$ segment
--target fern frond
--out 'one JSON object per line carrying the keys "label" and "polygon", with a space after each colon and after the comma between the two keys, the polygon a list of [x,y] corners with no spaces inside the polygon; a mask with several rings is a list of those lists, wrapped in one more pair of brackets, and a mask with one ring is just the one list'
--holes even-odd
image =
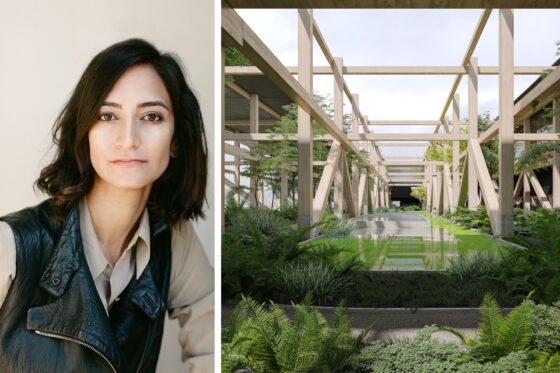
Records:
{"label": "fern frond", "polygon": [[514,351],[525,350],[529,344],[533,334],[532,323],[533,325],[534,305],[531,301],[525,300],[522,304],[513,309],[503,322],[497,334],[497,343],[503,350],[505,354],[507,354]]}
{"label": "fern frond", "polygon": [[556,352],[552,356],[548,353],[540,351],[532,353],[535,358],[533,361],[533,373],[560,373],[560,353]]}
{"label": "fern frond", "polygon": [[441,331],[445,331],[450,333],[458,337],[464,344],[468,346],[473,346],[475,345],[479,342],[469,337],[456,328],[445,326],[435,326],[434,331],[438,330]]}
{"label": "fern frond", "polygon": [[491,294],[486,294],[480,307],[481,322],[479,323],[480,335],[480,342],[492,344],[497,343],[498,333],[504,322],[504,317],[502,314],[499,306]]}

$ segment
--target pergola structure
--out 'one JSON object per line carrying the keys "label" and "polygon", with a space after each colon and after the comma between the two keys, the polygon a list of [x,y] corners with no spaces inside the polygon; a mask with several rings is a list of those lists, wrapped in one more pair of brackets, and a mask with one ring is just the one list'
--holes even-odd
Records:
{"label": "pergola structure", "polygon": [[[254,66],[223,66],[224,87],[222,99],[223,157],[228,153],[234,157],[233,161],[224,160],[223,187],[240,184],[240,159],[253,157],[239,145],[250,146],[259,141],[293,140],[298,142],[298,224],[302,226],[320,220],[324,214],[332,187],[335,215],[342,216],[345,205],[349,216],[356,216],[389,204],[390,185],[425,185],[426,194],[425,207],[432,212],[454,211],[460,205],[475,210],[482,201],[486,206],[494,235],[513,234],[513,215],[514,199],[524,190],[524,206],[528,206],[532,186],[542,207],[560,207],[560,158],[557,154],[553,160],[553,190],[551,203],[533,172],[524,173],[514,186],[514,141],[522,141],[526,148],[533,141],[560,141],[560,101],[555,93],[560,89],[560,68],[553,66],[513,66],[514,12],[510,7],[558,7],[556,1],[488,1],[480,0],[446,1],[440,0],[404,1],[353,1],[227,0],[222,5],[222,45],[236,47]],[[407,8],[414,7],[481,8],[481,14],[459,66],[347,66],[331,52],[310,9],[298,9],[298,66],[284,66],[236,12],[234,8],[296,8],[301,6],[316,7]],[[380,75],[452,75],[456,77],[442,108],[440,117],[431,121],[372,121],[360,111],[359,96],[351,91],[345,80],[346,75]],[[499,118],[493,126],[483,133],[478,133],[478,75],[499,75]],[[428,161],[420,159],[388,159],[383,156],[378,146],[418,146],[430,141],[452,141],[453,157],[448,161]],[[494,6],[509,8],[496,10],[499,14],[499,66],[479,66],[473,53]],[[314,74],[333,74],[334,115],[330,118],[312,98],[312,79]],[[298,134],[279,137],[261,131],[281,117],[281,106],[294,101],[298,106]],[[554,133],[530,133],[529,117],[552,100],[554,107]],[[318,186],[313,191],[313,141],[333,141]],[[480,145],[497,137],[499,142],[499,179],[497,185],[492,181]],[[515,74],[540,74],[549,72],[514,102],[513,81]],[[434,133],[376,133],[371,129],[377,125],[407,126],[434,125]],[[457,89],[463,77],[468,79],[468,122],[461,122]],[[330,66],[314,66],[312,56],[313,37],[317,42]],[[352,109],[352,124],[350,133],[343,132],[343,105],[344,95]],[[354,153],[366,166],[366,170],[348,169],[347,152]],[[287,200],[287,179],[284,172],[281,183],[281,204]],[[328,135],[313,136],[312,119],[321,125]],[[514,123],[523,123],[524,133],[514,133]],[[460,153],[459,141],[468,142],[467,151]],[[235,76],[235,83],[226,83],[225,75]],[[451,105],[453,114],[450,121],[446,115]],[[234,175],[233,182],[225,177],[226,172]],[[243,111],[250,113],[248,118],[243,116]],[[466,131],[461,131],[460,126],[466,126]]]}

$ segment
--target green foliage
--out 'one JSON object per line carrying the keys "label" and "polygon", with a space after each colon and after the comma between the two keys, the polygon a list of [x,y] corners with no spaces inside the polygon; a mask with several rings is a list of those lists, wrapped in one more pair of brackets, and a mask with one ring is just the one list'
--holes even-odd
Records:
{"label": "green foliage", "polygon": [[449,263],[448,270],[449,274],[457,277],[462,280],[469,281],[479,278],[498,276],[503,263],[503,255],[508,255],[499,252],[497,253],[486,251],[481,252],[476,251],[465,254],[460,253],[459,257],[451,258]]}
{"label": "green foliage", "polygon": [[479,339],[472,339],[456,329],[449,327],[441,327],[438,329],[450,332],[460,338],[469,348],[470,354],[479,361],[496,361],[501,358],[506,356],[513,352],[524,351],[529,349],[531,340],[533,336],[533,318],[535,305],[532,301],[526,300],[521,304],[513,309],[507,316],[503,316],[497,303],[491,295],[486,295],[480,308],[481,318],[478,333]]}
{"label": "green foliage", "polygon": [[555,153],[560,153],[560,144],[549,142],[541,142],[533,145],[523,152],[517,160],[516,165],[516,172],[520,172],[549,167],[550,165],[549,158]]}
{"label": "green foliage", "polygon": [[355,221],[347,219],[338,219],[334,216],[334,221],[325,228],[323,232],[324,237],[334,239],[339,238],[343,238],[351,236],[353,232],[357,229],[357,224]]}
{"label": "green foliage", "polygon": [[291,204],[284,206],[279,209],[276,210],[277,214],[286,220],[287,220],[294,223],[297,221],[298,211],[298,207],[297,203],[295,204]]}
{"label": "green foliage", "polygon": [[393,307],[414,308],[437,307],[479,307],[486,292],[490,292],[503,304],[513,306],[519,303],[519,296],[511,296],[506,294],[505,286],[497,280],[482,278],[476,278],[466,281],[454,276],[450,276],[443,272],[387,272],[365,271],[351,271],[352,279],[354,284],[345,297],[348,304],[354,307]]}
{"label": "green foliage", "polygon": [[[224,62],[226,66],[244,66],[251,65],[250,61],[247,59],[245,57],[239,50],[234,47],[226,47],[224,51],[224,57],[225,61]],[[234,77],[228,74],[225,78],[226,83],[234,82]]]}
{"label": "green foliage", "polygon": [[455,343],[438,341],[430,338],[431,334],[437,329],[433,327],[428,327],[418,332],[414,338],[388,344],[377,341],[366,347],[353,360],[352,366],[356,372],[370,372],[374,373],[397,372],[425,373],[440,372],[480,373],[497,372],[503,373],[516,372],[530,372],[530,359],[524,352],[513,352],[494,362],[479,362],[473,359],[465,349]]}
{"label": "green foliage", "polygon": [[533,373],[560,373],[560,355],[558,352],[551,354],[545,352],[535,353],[535,358],[533,362]]}
{"label": "green foliage", "polygon": [[526,216],[526,233],[528,237],[520,239],[528,250],[518,250],[512,251],[512,261],[514,265],[503,266],[500,278],[504,281],[513,282],[517,288],[513,288],[511,292],[521,289],[526,292],[534,290],[534,297],[538,302],[549,304],[557,300],[560,293],[560,209],[537,209]]}
{"label": "green foliage", "polygon": [[274,250],[274,247],[277,243],[278,238],[289,234],[293,232],[290,222],[282,218],[276,211],[261,209],[250,208],[239,210],[229,217],[229,224],[227,228],[227,234],[235,236],[237,241],[245,247],[250,247],[258,239],[263,247],[267,250]]}
{"label": "green foliage", "polygon": [[342,297],[352,284],[349,278],[341,273],[331,266],[321,261],[317,262],[309,261],[307,262],[293,262],[282,265],[274,274],[273,277],[275,288],[279,293],[284,295],[288,301],[299,302],[308,296],[314,305],[329,305],[339,302]]}
{"label": "green foliage", "polygon": [[[297,187],[297,172],[292,172],[298,161],[298,142],[288,140],[288,135],[297,133],[298,106],[293,103],[283,107],[284,115],[267,132],[281,141],[260,141],[248,151],[256,159],[250,160],[246,159],[241,162],[245,166],[242,175],[253,178],[257,187],[249,192],[256,194],[264,188],[264,180],[269,184],[274,197],[280,193],[280,179],[282,170],[290,175],[288,181],[291,200],[295,199]],[[313,141],[313,159],[317,161],[326,161],[331,145],[330,141]],[[327,115],[332,117],[333,107],[332,101],[329,96],[314,94],[314,99]],[[313,134],[322,135],[327,133],[322,126],[313,120]],[[315,174],[313,182],[315,188],[318,184],[323,166],[314,167]]]}
{"label": "green foliage", "polygon": [[399,210],[405,212],[420,211],[422,210],[420,206],[416,205],[406,205],[400,207]]}
{"label": "green foliage", "polygon": [[419,185],[419,186],[411,188],[411,196],[417,199],[423,204],[424,204],[424,200],[426,195],[425,186],[423,185]]}
{"label": "green foliage", "polygon": [[282,218],[272,210],[241,209],[227,218],[228,223],[225,228],[222,241],[222,293],[225,299],[233,299],[243,292],[258,298],[269,291],[272,285],[271,275],[274,269],[282,264],[295,259],[303,253],[298,244],[311,227],[300,230],[293,229],[290,222]]}
{"label": "green foliage", "polygon": [[234,47],[226,47],[224,51],[225,55],[225,65],[228,66],[247,66],[251,64],[249,60],[237,49]]}
{"label": "green foliage", "polygon": [[363,335],[356,339],[352,338],[350,321],[343,309],[339,308],[336,312],[331,325],[326,320],[314,307],[307,305],[295,305],[295,314],[292,321],[281,308],[272,303],[268,311],[264,306],[249,298],[244,298],[233,310],[222,336],[222,372],[232,372],[243,367],[248,367],[257,372],[345,372],[351,356],[361,350]]}
{"label": "green foliage", "polygon": [[555,302],[552,306],[542,305],[536,305],[535,310],[535,319],[533,325],[533,340],[531,341],[531,345],[534,349],[550,353],[556,353],[560,352],[560,302]]}
{"label": "green foliage", "polygon": [[485,207],[481,205],[476,211],[471,211],[465,208],[460,207],[453,213],[448,212],[444,214],[444,217],[451,220],[456,223],[462,226],[473,229],[477,229],[485,233],[492,233],[490,221]]}

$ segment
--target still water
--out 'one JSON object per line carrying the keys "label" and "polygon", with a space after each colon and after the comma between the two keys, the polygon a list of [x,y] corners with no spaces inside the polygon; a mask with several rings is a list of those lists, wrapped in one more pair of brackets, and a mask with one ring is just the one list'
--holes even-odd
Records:
{"label": "still water", "polygon": [[354,246],[353,251],[373,270],[442,270],[446,268],[452,258],[462,255],[468,255],[484,251],[495,253],[504,246],[489,236],[463,228],[444,219],[414,212],[399,212],[395,213],[377,213],[373,215],[363,216],[356,219],[357,228],[353,233],[354,239],[346,240],[345,247]]}

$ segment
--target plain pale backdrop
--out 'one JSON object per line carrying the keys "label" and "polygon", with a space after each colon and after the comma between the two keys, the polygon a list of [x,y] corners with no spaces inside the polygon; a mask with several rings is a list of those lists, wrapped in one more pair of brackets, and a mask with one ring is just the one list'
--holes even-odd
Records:
{"label": "plain pale backdrop", "polygon": [[[0,24],[0,216],[33,205],[46,198],[34,191],[33,184],[42,168],[53,158],[50,148],[52,124],[68,99],[84,69],[95,54],[114,43],[132,37],[144,38],[161,50],[175,53],[181,58],[189,84],[198,97],[204,118],[209,149],[209,183],[207,191],[209,206],[206,210],[207,219],[196,224],[196,229],[211,263],[214,263],[214,153],[214,1],[162,0],[158,1],[134,0],[110,1],[106,0],[88,1],[83,0],[17,1],[0,0],[0,13],[2,17]],[[167,320],[158,372],[177,372],[186,370],[180,366],[180,350],[177,340],[178,322]]]}

